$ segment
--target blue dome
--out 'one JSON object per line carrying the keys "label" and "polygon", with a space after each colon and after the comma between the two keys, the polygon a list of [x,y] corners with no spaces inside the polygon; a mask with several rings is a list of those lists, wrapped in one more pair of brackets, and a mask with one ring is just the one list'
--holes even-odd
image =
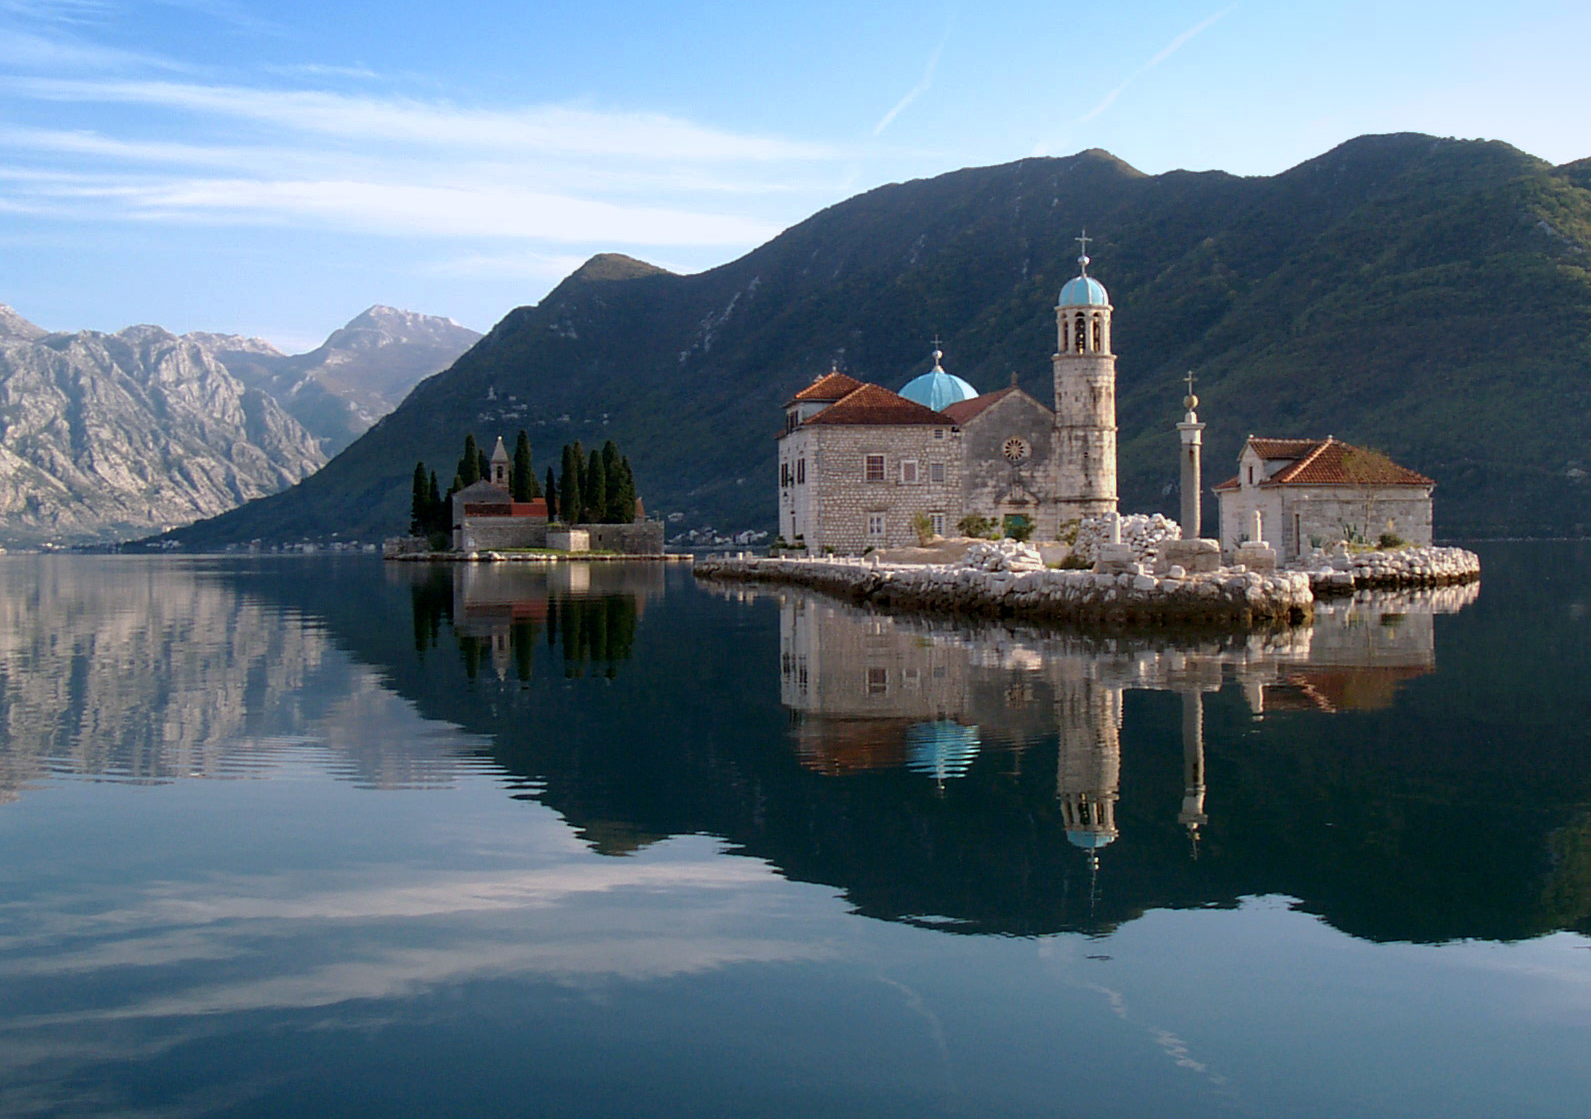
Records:
{"label": "blue dome", "polygon": [[963,726],[950,719],[935,722],[914,724],[906,730],[907,767],[910,771],[929,774],[940,780],[962,776],[970,767],[980,748],[980,728]]}
{"label": "blue dome", "polygon": [[1085,275],[1080,275],[1067,282],[1060,291],[1058,306],[1109,306],[1107,291],[1098,281]]}
{"label": "blue dome", "polygon": [[1096,850],[1109,845],[1114,840],[1115,836],[1100,833],[1077,830],[1069,830],[1066,834],[1069,842],[1075,846],[1087,850]]}
{"label": "blue dome", "polygon": [[937,411],[956,403],[974,398],[979,395],[976,389],[963,379],[945,372],[940,366],[941,352],[936,349],[933,354],[934,366],[932,370],[912,380],[900,390],[899,395]]}

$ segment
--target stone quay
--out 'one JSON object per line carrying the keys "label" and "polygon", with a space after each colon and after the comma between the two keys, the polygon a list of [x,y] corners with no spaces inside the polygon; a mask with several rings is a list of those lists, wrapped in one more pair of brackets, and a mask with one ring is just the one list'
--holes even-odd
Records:
{"label": "stone quay", "polygon": [[1282,571],[1263,574],[1232,566],[1212,572],[1188,572],[1178,565],[1156,576],[1142,563],[1119,573],[1047,568],[1034,548],[1007,541],[971,546],[963,560],[953,564],[911,565],[876,563],[866,558],[765,558],[742,555],[699,559],[694,569],[697,577],[718,580],[784,583],[810,587],[858,603],[924,612],[981,615],[1114,628],[1166,626],[1241,628],[1301,624],[1312,618],[1314,600],[1307,572]]}
{"label": "stone quay", "polygon": [[1476,554],[1463,548],[1428,546],[1355,553],[1339,550],[1329,555],[1318,555],[1301,562],[1296,569],[1307,572],[1313,593],[1319,596],[1351,594],[1358,589],[1433,587],[1473,582],[1480,577],[1480,560]]}

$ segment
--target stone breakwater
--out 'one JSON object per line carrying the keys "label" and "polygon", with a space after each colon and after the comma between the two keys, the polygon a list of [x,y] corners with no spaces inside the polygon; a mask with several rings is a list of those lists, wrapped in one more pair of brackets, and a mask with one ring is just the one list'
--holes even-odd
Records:
{"label": "stone breakwater", "polygon": [[1097,574],[1089,571],[1048,569],[1025,560],[939,565],[886,565],[846,559],[768,559],[753,557],[717,557],[698,561],[694,571],[699,578],[797,584],[857,602],[898,609],[1017,618],[1108,627],[1207,626],[1246,628],[1263,625],[1304,623],[1312,616],[1313,601],[1308,574],[1300,572],[1280,572],[1268,575],[1232,570],[1200,575],[1174,573],[1159,577],[1145,573]]}
{"label": "stone breakwater", "polygon": [[1305,567],[1314,593],[1322,595],[1350,594],[1356,589],[1373,588],[1429,587],[1466,583],[1479,579],[1481,562],[1475,553],[1457,547],[1415,547],[1406,549],[1349,554],[1336,553]]}

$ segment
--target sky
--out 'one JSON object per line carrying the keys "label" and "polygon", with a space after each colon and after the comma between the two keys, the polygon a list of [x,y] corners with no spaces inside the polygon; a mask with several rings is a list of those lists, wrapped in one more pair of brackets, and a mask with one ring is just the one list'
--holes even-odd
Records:
{"label": "sky", "polygon": [[306,350],[374,302],[450,317],[483,332],[514,307],[535,302],[594,252],[622,252],[683,273],[729,262],[820,209],[882,184],[1025,158],[1104,148],[1151,175],[1179,168],[1271,176],[1361,134],[1401,131],[1502,140],[1556,164],[1591,156],[1591,90],[1584,50],[1591,37],[1591,3],[1522,0],[1507,5],[1356,0],[1127,0],[1091,5],[1072,2],[806,4],[563,2],[345,3],[323,0],[0,0],[0,300],[48,330],[114,330],[138,322],[264,337],[291,353]]}

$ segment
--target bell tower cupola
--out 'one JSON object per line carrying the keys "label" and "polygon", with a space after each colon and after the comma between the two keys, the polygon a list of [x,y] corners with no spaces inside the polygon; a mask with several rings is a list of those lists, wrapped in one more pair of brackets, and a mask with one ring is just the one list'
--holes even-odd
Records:
{"label": "bell tower cupola", "polygon": [[1111,326],[1112,307],[1104,286],[1086,272],[1091,261],[1086,250],[1090,239],[1085,232],[1080,237],[1079,274],[1062,286],[1056,308],[1058,345],[1053,360],[1056,435],[1060,461],[1060,519],[1093,516],[1117,510],[1117,432],[1115,418],[1115,356],[1112,349]]}

